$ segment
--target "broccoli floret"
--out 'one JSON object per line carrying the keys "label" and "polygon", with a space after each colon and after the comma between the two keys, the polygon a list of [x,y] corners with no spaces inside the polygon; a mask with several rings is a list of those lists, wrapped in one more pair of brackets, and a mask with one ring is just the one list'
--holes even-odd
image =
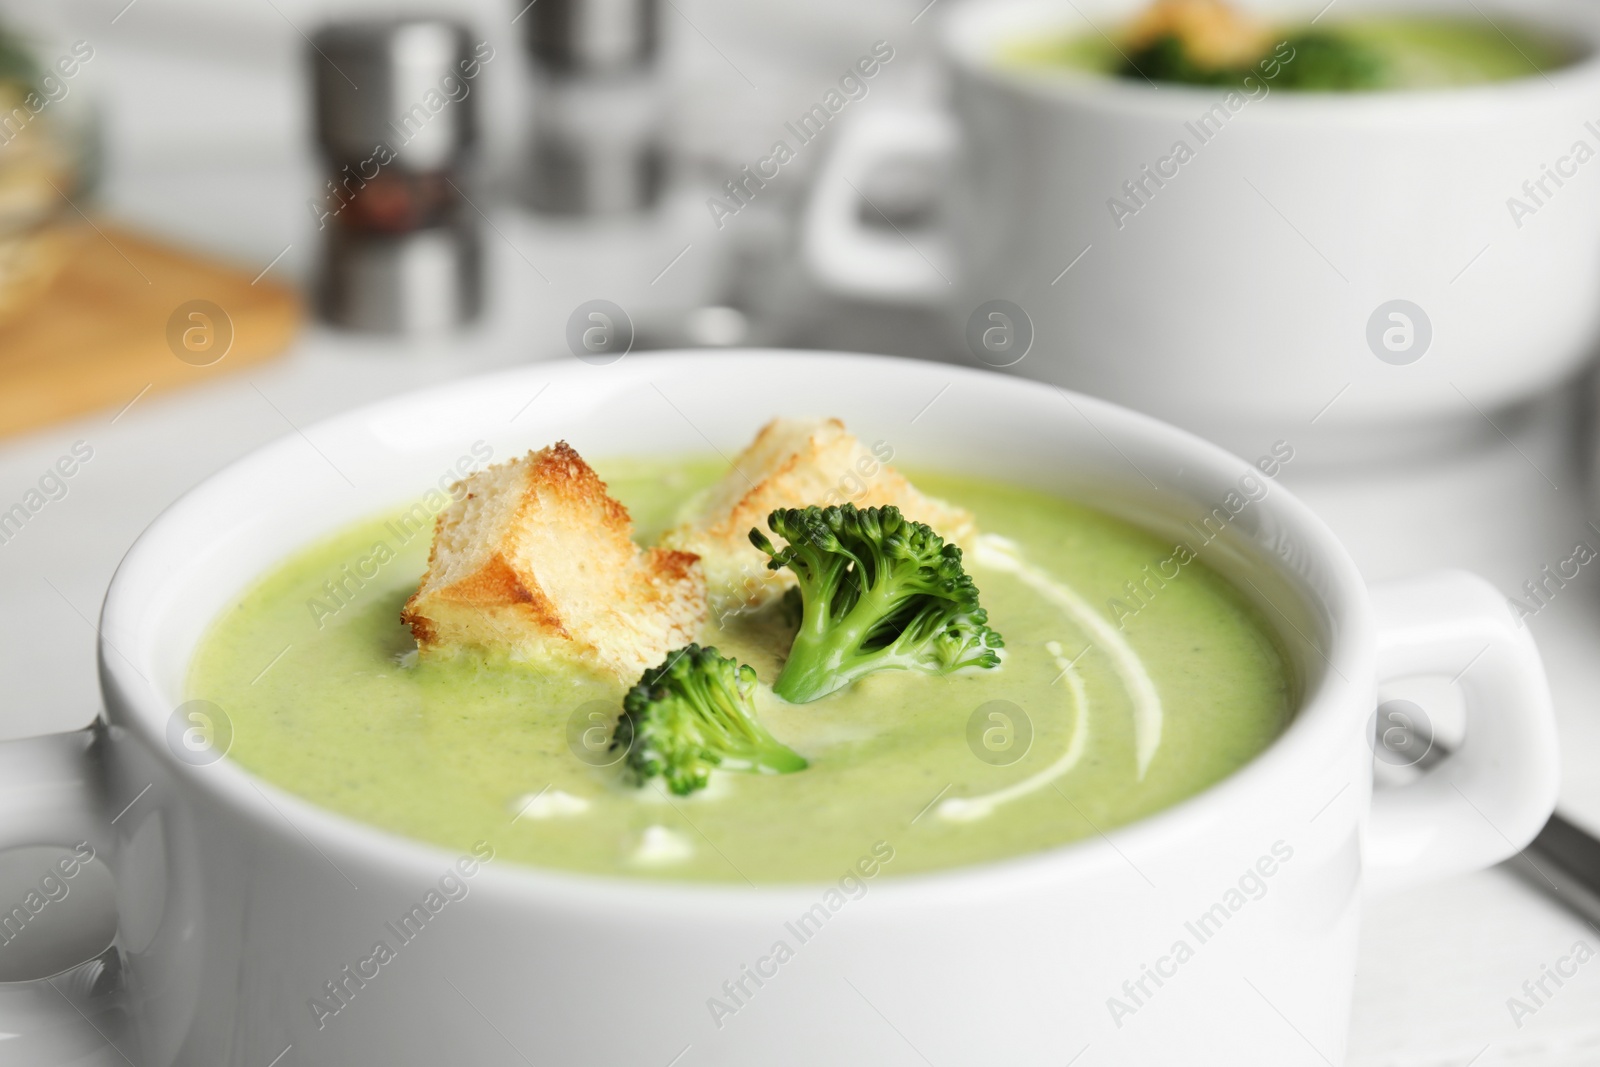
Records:
{"label": "broccoli floret", "polygon": [[1354,91],[1380,88],[1384,82],[1385,61],[1383,56],[1361,42],[1330,31],[1308,30],[1287,39],[1293,58],[1282,65],[1279,84],[1282,88],[1303,91]]}
{"label": "broccoli floret", "polygon": [[0,24],[0,84],[25,90],[38,88],[42,79],[42,73],[32,51],[22,37],[4,24]]}
{"label": "broccoli floret", "polygon": [[1269,76],[1262,70],[1263,62],[1211,67],[1196,60],[1184,40],[1176,35],[1163,35],[1127,55],[1117,74],[1125,78],[1146,78],[1153,81],[1215,86],[1248,86],[1246,79],[1252,77],[1275,88],[1299,91],[1355,91],[1382,87],[1387,73],[1384,57],[1364,43],[1334,31],[1309,29],[1289,36],[1280,46],[1289,46],[1289,58],[1278,63],[1277,73]]}
{"label": "broccoli floret", "polygon": [[1245,74],[1251,73],[1249,66],[1240,71],[1230,67],[1206,66],[1193,59],[1184,40],[1177,35],[1165,34],[1126,55],[1124,64],[1118,71],[1120,77],[1197,85],[1217,85],[1222,86],[1239,84]]}
{"label": "broccoli floret", "polygon": [[789,773],[807,768],[807,761],[771,736],[757,720],[753,697],[758,678],[752,668],[720,654],[715,648],[691,644],[671,652],[661,665],[647,670],[623,699],[624,712],[615,729],[611,748],[626,750],[627,764],[638,785],[659,774],[674,794],[687,795],[706,786],[713,767],[769,773]]}
{"label": "broccoli floret", "polygon": [[803,606],[798,631],[774,691],[792,703],[811,701],[846,686],[866,674],[884,669],[913,669],[942,674],[968,667],[992,668],[1000,663],[1001,636],[989,627],[974,584],[963,568],[961,548],[947,543],[927,525],[905,519],[896,506],[860,509],[849,504],[828,508],[778,509],[767,518],[770,529],[789,543],[781,551],[758,529],[751,529],[751,541],[770,556],[769,569],[789,568],[796,576]]}

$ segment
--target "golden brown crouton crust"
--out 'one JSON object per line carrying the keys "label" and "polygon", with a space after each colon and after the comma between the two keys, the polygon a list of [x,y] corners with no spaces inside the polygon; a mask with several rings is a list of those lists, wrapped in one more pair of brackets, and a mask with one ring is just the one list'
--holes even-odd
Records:
{"label": "golden brown crouton crust", "polygon": [[479,471],[465,480],[465,492],[437,518],[427,574],[401,613],[424,654],[451,654],[466,648],[505,652],[515,658],[559,657],[600,667],[627,681],[696,635],[706,613],[704,583],[695,554],[654,548],[644,553],[631,541],[631,517],[577,452],[564,441],[516,460]]}
{"label": "golden brown crouton crust", "polygon": [[767,557],[749,542],[751,528],[765,530],[767,517],[777,508],[838,505],[848,502],[861,507],[895,505],[909,518],[928,524],[948,540],[969,545],[977,530],[971,513],[921,493],[886,461],[893,453],[885,447],[869,449],[837,420],[777,418],[767,424],[733,462],[733,469],[705,494],[688,520],[666,534],[662,543],[701,556],[711,601],[718,613],[762,605],[794,583],[790,573],[767,570]]}
{"label": "golden brown crouton crust", "polygon": [[1123,34],[1124,47],[1134,50],[1146,47],[1163,37],[1173,37],[1182,42],[1190,58],[1203,67],[1218,69],[1233,66],[1249,66],[1270,47],[1269,27],[1259,19],[1224,0],[1157,0],[1137,15]]}

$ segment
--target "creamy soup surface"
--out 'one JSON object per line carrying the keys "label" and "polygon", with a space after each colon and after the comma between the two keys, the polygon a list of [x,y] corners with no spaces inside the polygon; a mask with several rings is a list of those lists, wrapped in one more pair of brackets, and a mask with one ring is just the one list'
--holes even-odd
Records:
{"label": "creamy soup surface", "polygon": [[[410,533],[387,515],[357,524],[281,563],[216,620],[193,661],[189,696],[217,704],[232,725],[231,759],[280,788],[364,823],[457,850],[486,839],[501,857],[537,866],[618,876],[751,883],[831,881],[866,856],[892,854],[882,873],[900,875],[1015,856],[1074,841],[1160,810],[1212,785],[1256,756],[1284,729],[1294,709],[1295,687],[1274,632],[1244,597],[1200,559],[1163,568],[1178,574],[1159,588],[1144,575],[1174,556],[1174,544],[1086,506],[1020,487],[913,470],[920,488],[973,510],[985,537],[965,561],[1007,651],[1001,668],[942,677],[883,671],[816,702],[789,706],[762,687],[757,706],[770,732],[810,760],[809,770],[780,776],[716,772],[709,789],[685,798],[630,785],[604,744],[625,687],[601,677],[468,656],[420,663],[398,613],[425,568],[431,529]],[[726,469],[717,459],[599,461],[594,466],[632,513],[642,543],[658,537],[684,501]],[[708,625],[700,640],[751,664],[769,685],[781,664],[785,636],[774,616],[735,615]],[[1143,600],[1130,598],[1125,582],[1144,581]]]}
{"label": "creamy soup surface", "polygon": [[[1574,43],[1515,20],[1400,13],[1330,19],[1318,25],[1313,49],[1325,48],[1328,43],[1357,48],[1372,63],[1373,75],[1358,90],[1436,89],[1533,77],[1575,62],[1585,51]],[[1136,78],[1124,49],[1103,33],[1075,33],[1045,34],[1008,41],[996,54],[1000,65],[1046,72],[1052,69]],[[1302,55],[1319,62],[1295,27],[1287,27],[1272,39],[1290,43],[1263,53],[1277,58],[1264,65],[1243,63],[1243,71],[1255,77],[1245,85],[1251,90],[1298,87],[1280,73],[1291,70]]]}

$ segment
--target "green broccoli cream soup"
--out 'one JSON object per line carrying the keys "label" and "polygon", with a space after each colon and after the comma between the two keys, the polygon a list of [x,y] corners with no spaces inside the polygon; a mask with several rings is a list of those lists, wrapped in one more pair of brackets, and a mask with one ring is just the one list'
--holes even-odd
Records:
{"label": "green broccoli cream soup", "polygon": [[1256,61],[1220,69],[1201,66],[1186,59],[1181,46],[1164,40],[1146,49],[1129,51],[1102,34],[1041,35],[1008,43],[996,57],[1001,66],[1036,70],[1067,69],[1143,81],[1242,86],[1252,98],[1270,90],[1341,92],[1434,89],[1493,83],[1534,76],[1575,63],[1585,52],[1578,44],[1514,19],[1493,21],[1483,18],[1398,13],[1333,19],[1319,27],[1285,27],[1271,38],[1276,44]]}
{"label": "green broccoli cream soup", "polygon": [[[421,662],[398,613],[426,567],[431,529],[410,530],[390,515],[363,522],[298,553],[269,573],[217,619],[194,656],[188,693],[220,706],[232,724],[230,759],[288,792],[365,823],[455,850],[489,840],[499,856],[540,867],[627,877],[739,883],[831,881],[869,855],[891,876],[968,865],[1047,849],[1135,820],[1196,794],[1249,762],[1286,728],[1298,694],[1275,633],[1226,580],[1171,542],[1080,504],[1021,487],[921,472],[914,478],[925,491],[971,509],[984,535],[963,561],[1005,646],[1001,666],[943,675],[887,669],[810,703],[789,705],[770,692],[789,641],[778,611],[738,614],[708,624],[699,641],[753,666],[763,683],[755,698],[762,725],[810,763],[805,770],[781,775],[714,771],[708,789],[676,797],[656,778],[638,787],[608,744],[626,685],[576,670],[464,656]],[[697,460],[597,462],[596,469],[632,513],[641,543],[658,538],[685,499],[724,472],[724,463]]]}

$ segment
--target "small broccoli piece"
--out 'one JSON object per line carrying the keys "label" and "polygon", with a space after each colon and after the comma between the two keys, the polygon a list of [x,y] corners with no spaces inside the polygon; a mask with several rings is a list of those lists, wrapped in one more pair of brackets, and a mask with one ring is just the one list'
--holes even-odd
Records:
{"label": "small broccoli piece", "polygon": [[706,786],[713,767],[769,773],[789,773],[807,768],[807,761],[771,736],[757,720],[753,697],[758,678],[752,668],[720,654],[715,648],[691,644],[671,652],[661,665],[647,670],[623,699],[624,711],[613,734],[612,749],[624,749],[628,766],[638,785],[659,774],[674,794],[687,795]]}
{"label": "small broccoli piece", "polygon": [[1382,87],[1386,73],[1385,58],[1369,46],[1333,31],[1309,30],[1287,38],[1292,58],[1283,63],[1279,80],[1280,87],[1300,91],[1355,91]]}
{"label": "small broccoli piece", "polygon": [[793,703],[811,701],[846,686],[868,673],[888,669],[913,669],[942,674],[968,667],[992,668],[1000,663],[1001,636],[989,627],[974,584],[963,568],[961,548],[947,543],[927,525],[905,519],[895,506],[861,509],[849,504],[828,508],[780,509],[769,515],[768,527],[789,543],[781,551],[758,529],[751,529],[751,541],[770,556],[769,569],[789,568],[797,577],[802,606],[799,628],[774,692]]}
{"label": "small broccoli piece", "polygon": [[1182,38],[1173,34],[1164,34],[1126,55],[1124,64],[1117,72],[1121,77],[1182,84],[1227,86],[1241,83],[1244,76],[1252,71],[1247,67],[1242,71],[1229,67],[1214,67],[1201,64],[1194,59]]}
{"label": "small broccoli piece", "polygon": [[[4,24],[0,24],[0,85],[14,87],[20,90],[37,89],[42,81],[42,72],[25,40]],[[23,94],[19,91],[17,104]]]}
{"label": "small broccoli piece", "polygon": [[1117,74],[1124,78],[1137,78],[1201,86],[1248,87],[1250,77],[1271,87],[1297,91],[1355,91],[1382,87],[1388,74],[1384,57],[1364,43],[1334,31],[1311,29],[1289,36],[1278,48],[1289,47],[1289,58],[1279,61],[1276,74],[1268,75],[1263,68],[1270,57],[1264,54],[1259,62],[1225,66],[1210,66],[1197,60],[1182,38],[1172,34],[1163,35],[1128,53]]}

